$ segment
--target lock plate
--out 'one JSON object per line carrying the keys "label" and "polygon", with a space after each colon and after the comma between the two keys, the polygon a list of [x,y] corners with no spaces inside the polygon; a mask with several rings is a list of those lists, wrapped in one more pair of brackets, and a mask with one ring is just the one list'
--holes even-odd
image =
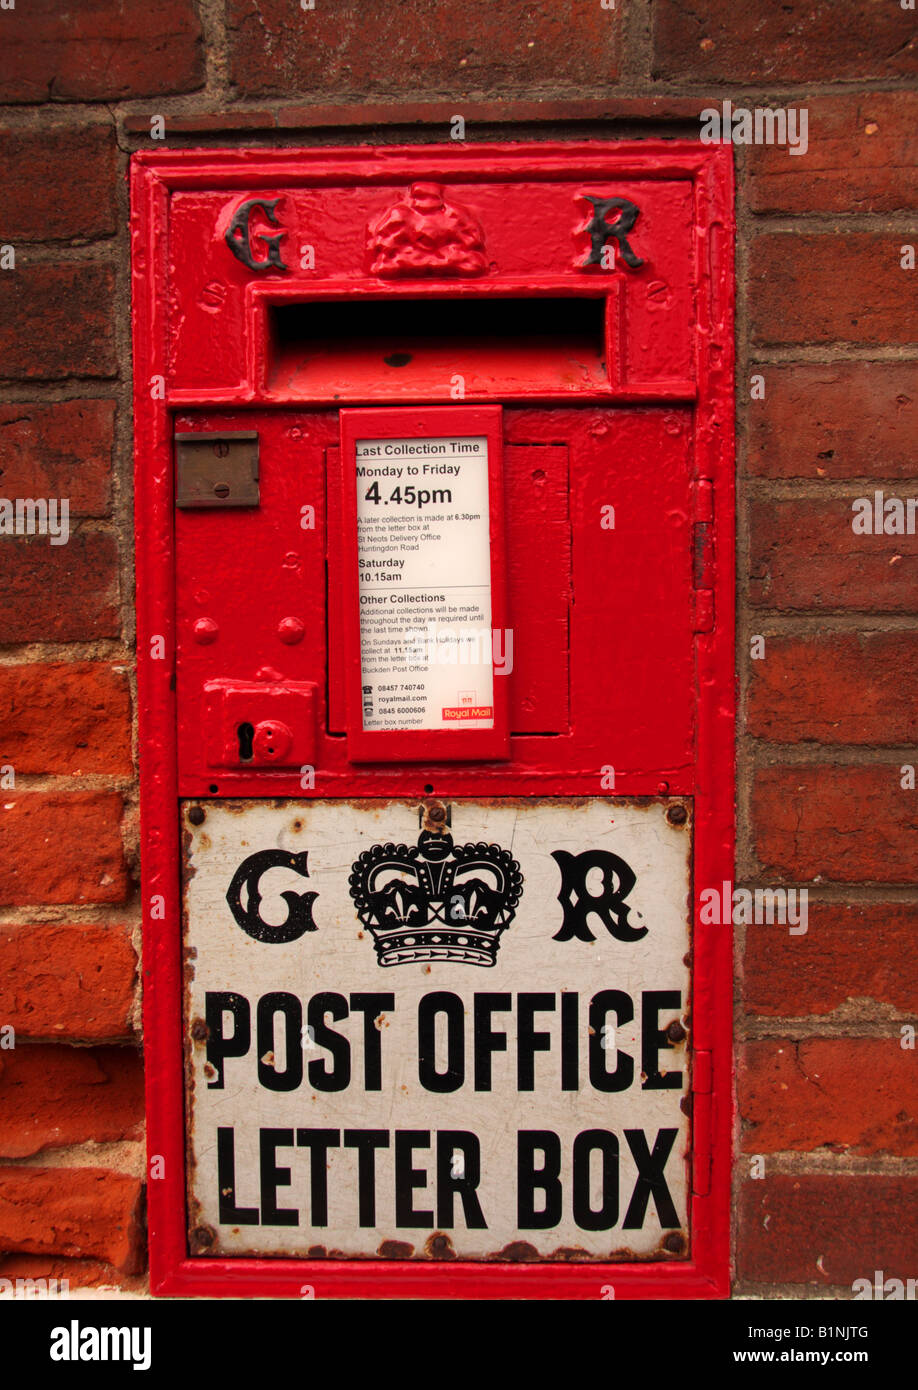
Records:
{"label": "lock plate", "polygon": [[237,769],[263,769],[292,767],[314,763],[317,686],[308,682],[270,683],[216,680],[204,685],[204,726],[207,731],[207,761],[210,766]]}
{"label": "lock plate", "polygon": [[176,474],[176,506],[183,509],[251,507],[259,505],[259,448],[257,431],[225,431],[221,432],[177,432],[175,436]]}

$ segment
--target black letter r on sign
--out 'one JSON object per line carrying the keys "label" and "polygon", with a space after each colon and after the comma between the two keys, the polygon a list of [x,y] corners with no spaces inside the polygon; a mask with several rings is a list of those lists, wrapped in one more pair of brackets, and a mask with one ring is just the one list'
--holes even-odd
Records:
{"label": "black letter r on sign", "polygon": [[[553,940],[566,941],[576,937],[589,943],[596,939],[587,925],[588,914],[595,912],[612,936],[621,941],[636,941],[647,933],[648,927],[633,928],[628,925],[629,908],[624,901],[635,885],[636,875],[625,861],[608,851],[592,850],[575,855],[559,849],[551,854],[561,869],[562,882],[558,897],[564,911],[563,925]],[[594,867],[602,872],[602,884],[599,894],[592,894],[587,887],[587,876]]]}

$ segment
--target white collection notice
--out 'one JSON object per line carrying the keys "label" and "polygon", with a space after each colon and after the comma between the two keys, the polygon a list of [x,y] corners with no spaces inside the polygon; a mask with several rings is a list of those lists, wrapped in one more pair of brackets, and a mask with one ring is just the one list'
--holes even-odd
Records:
{"label": "white collection notice", "polygon": [[492,634],[487,438],[375,439],[356,441],[358,555],[363,725],[365,731],[389,730],[490,729],[494,726],[493,683],[496,654]]}

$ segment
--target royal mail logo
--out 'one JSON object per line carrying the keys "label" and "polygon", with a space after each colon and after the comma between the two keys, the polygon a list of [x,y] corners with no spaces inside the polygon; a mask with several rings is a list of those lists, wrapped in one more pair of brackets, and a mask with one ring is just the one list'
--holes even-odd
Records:
{"label": "royal mail logo", "polygon": [[468,706],[446,707],[442,708],[442,719],[452,721],[487,719],[493,718],[493,706]]}
{"label": "royal mail logo", "polygon": [[416,846],[380,844],[361,854],[353,866],[348,888],[361,922],[371,930],[380,966],[432,961],[450,961],[487,967],[495,964],[500,937],[513,920],[524,882],[517,861],[501,847],[483,843],[455,846],[451,834],[420,833]]}

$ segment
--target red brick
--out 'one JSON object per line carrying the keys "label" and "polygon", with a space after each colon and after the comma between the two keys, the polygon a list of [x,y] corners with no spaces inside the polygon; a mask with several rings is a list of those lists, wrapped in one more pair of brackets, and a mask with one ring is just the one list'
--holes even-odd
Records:
{"label": "red brick", "polygon": [[97,1168],[33,1167],[0,1167],[0,1249],[7,1253],[19,1252],[50,1256],[86,1257],[105,1261],[121,1271],[135,1272],[140,1266],[142,1184],[135,1178],[118,1172]]}
{"label": "red brick", "polygon": [[103,903],[126,901],[128,879],[120,833],[122,800],[119,794],[107,792],[57,793],[6,793],[0,801],[0,904]]}
{"label": "red brick", "polygon": [[818,741],[829,744],[907,744],[918,741],[918,632],[914,631],[821,633],[801,637],[767,636],[764,658],[751,661],[746,730],[754,736],[782,742]]}
{"label": "red brick", "polygon": [[762,233],[752,240],[750,260],[749,299],[753,341],[758,344],[787,345],[845,342],[864,345],[908,344],[918,341],[918,296],[915,292],[917,271],[903,270],[900,265],[900,246],[915,244],[917,238],[904,232],[880,234],[840,231],[832,234]]}
{"label": "red brick", "polygon": [[[274,115],[269,111],[229,110],[211,114],[186,116],[182,115],[164,116],[164,130],[166,139],[177,134],[218,133],[231,131],[272,130],[276,127]],[[124,119],[124,128],[129,133],[150,136],[150,117],[126,115]]]}
{"label": "red brick", "polygon": [[0,465],[4,497],[69,497],[71,517],[104,517],[111,511],[111,466],[115,409],[115,401],[87,399],[46,404],[34,403],[0,405]]}
{"label": "red brick", "polygon": [[79,4],[64,7],[55,0],[32,0],[3,15],[5,60],[0,88],[0,102],[34,102],[118,99],[191,91],[203,86],[201,32],[192,0],[150,0],[143,4],[111,4],[109,0],[80,0]]}
{"label": "red brick", "polygon": [[70,376],[109,377],[117,374],[113,335],[111,304],[114,291],[114,274],[109,266],[87,262],[23,264],[20,256],[15,271],[0,273],[0,375],[4,379],[56,379]]}
{"label": "red brick", "polygon": [[9,242],[99,237],[116,231],[116,149],[114,128],[111,123],[78,127],[44,126],[42,130],[0,129],[0,185],[4,189],[3,236]]}
{"label": "red brick", "polygon": [[799,214],[814,212],[887,212],[918,207],[918,143],[914,134],[918,118],[918,94],[906,90],[796,99],[787,104],[806,108],[808,145],[805,155],[789,156],[787,146],[769,145],[750,146],[746,151],[746,195],[751,209]]}
{"label": "red brick", "polygon": [[[750,519],[749,601],[755,607],[789,611],[851,610],[877,613],[914,612],[918,607],[918,535],[857,535],[852,531],[854,493],[847,498],[792,500],[759,500],[752,504]],[[873,489],[866,487],[860,495],[873,497]],[[887,489],[886,497],[901,495]]]}
{"label": "red brick", "polygon": [[746,405],[748,469],[752,474],[777,478],[879,478],[913,477],[916,471],[915,440],[918,433],[918,362],[837,362],[829,364],[753,364],[749,372],[765,376],[765,398]]}
{"label": "red brick", "polygon": [[828,1038],[755,1041],[745,1045],[740,1068],[740,1111],[743,1132],[742,1147],[748,1152],[765,1154],[788,1151],[813,1151],[823,1148],[860,1155],[888,1153],[904,1156],[918,1156],[918,1072],[913,1051],[902,1049],[897,1036],[886,1038]]}
{"label": "red brick", "polygon": [[[273,111],[230,108],[199,115],[165,116],[165,134],[231,132],[256,129],[298,129],[437,125],[447,128],[456,111],[454,100],[441,99],[434,101],[381,101],[377,103],[319,104],[280,106],[275,117]],[[553,121],[564,122],[683,120],[697,120],[709,99],[697,96],[624,96],[615,94],[591,98],[482,100],[463,101],[462,113],[468,124],[512,124]],[[128,133],[149,136],[149,116],[125,114],[122,125]]]}
{"label": "red brick", "polygon": [[17,1040],[31,1038],[63,1038],[79,1040],[113,1040],[130,1038],[137,961],[128,928],[113,925],[46,923],[0,927],[0,1023],[13,1026]]}
{"label": "red brick", "polygon": [[828,1014],[850,999],[867,999],[913,1015],[918,987],[918,904],[896,902],[864,905],[808,903],[808,932],[791,938],[786,929],[763,925],[746,928],[743,982],[746,1009],[750,1014],[786,1018]]}
{"label": "red brick", "polygon": [[755,775],[752,797],[752,819],[755,851],[765,874],[802,882],[815,880],[844,882],[913,883],[918,869],[918,791],[901,789],[899,763],[862,766],[778,766],[761,768]]}
{"label": "red brick", "polygon": [[96,773],[129,774],[131,770],[131,710],[128,680],[124,669],[100,663],[78,662],[0,667],[0,763],[13,765],[16,774],[75,774]]}
{"label": "red brick", "polygon": [[766,84],[773,87],[810,80],[857,81],[913,74],[918,66],[913,13],[881,0],[837,0],[831,4],[814,4],[807,0],[789,0],[779,5],[741,4],[728,0],[707,0],[703,8],[684,5],[683,0],[656,0],[653,9],[653,76],[689,81]]}
{"label": "red brick", "polygon": [[0,643],[79,641],[120,636],[118,555],[114,535],[103,531],[87,530],[78,524],[65,545],[52,545],[48,536],[0,536],[0,588],[5,598],[0,613]]}
{"label": "red brick", "polygon": [[581,95],[590,87],[601,90],[618,75],[620,7],[606,11],[600,4],[535,7],[517,0],[470,9],[462,0],[406,0],[398,6],[375,0],[341,10],[318,2],[313,11],[292,10],[288,0],[232,0],[227,6],[231,82],[242,96],[308,94],[310,101],[384,98],[418,101],[445,96],[454,102],[499,91],[504,98],[549,86],[552,96]]}
{"label": "red brick", "polygon": [[138,1052],[128,1047],[75,1048],[54,1044],[25,1044],[0,1053],[0,1158],[28,1158],[45,1149],[89,1142],[114,1142],[139,1138],[143,1117],[143,1072]]}
{"label": "red brick", "polygon": [[52,1258],[29,1255],[11,1255],[6,1257],[0,1256],[0,1278],[14,1282],[24,1281],[25,1296],[30,1296],[28,1281],[45,1280],[39,1288],[62,1292],[68,1290],[106,1286],[133,1291],[144,1292],[142,1282],[137,1276],[127,1276],[102,1261],[84,1259]]}
{"label": "red brick", "polygon": [[874,1269],[884,1269],[886,1277],[915,1278],[915,1251],[918,1246],[918,1177],[870,1176],[780,1175],[748,1181],[741,1191],[736,1273],[741,1280],[762,1283],[792,1283],[831,1286],[851,1285],[855,1278],[873,1278]]}

